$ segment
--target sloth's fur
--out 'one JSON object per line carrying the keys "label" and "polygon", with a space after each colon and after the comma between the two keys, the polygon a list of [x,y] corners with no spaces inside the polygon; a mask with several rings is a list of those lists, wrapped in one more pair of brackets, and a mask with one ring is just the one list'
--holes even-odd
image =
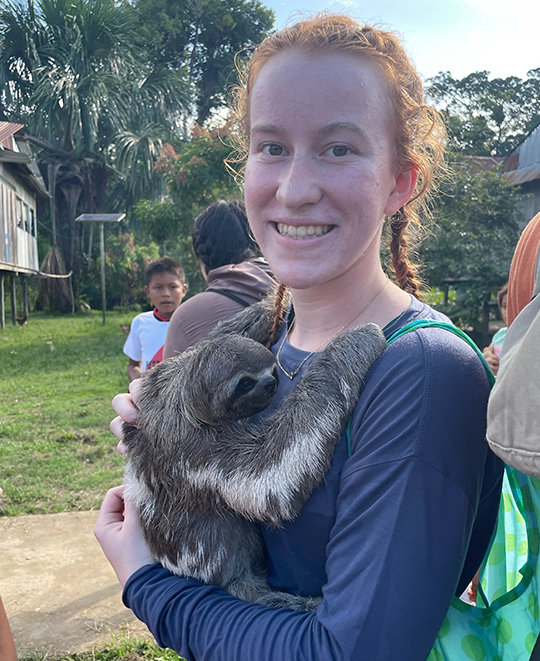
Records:
{"label": "sloth's fur", "polygon": [[370,324],[339,334],[322,352],[316,355],[295,388],[283,401],[279,408],[257,424],[245,424],[245,418],[264,409],[275,396],[278,377],[273,354],[262,345],[268,341],[271,312],[266,302],[252,306],[220,325],[204,340],[175,358],[162,362],[142,376],[136,426],[124,423],[128,464],[126,470],[127,495],[134,500],[139,508],[143,530],[154,557],[176,574],[193,577],[223,588],[243,600],[303,610],[316,608],[321,598],[301,597],[270,590],[265,579],[262,544],[254,521],[276,526],[294,518],[329,468],[335,447],[348,417],[353,413],[366,372],[386,347],[384,336],[377,326]]}

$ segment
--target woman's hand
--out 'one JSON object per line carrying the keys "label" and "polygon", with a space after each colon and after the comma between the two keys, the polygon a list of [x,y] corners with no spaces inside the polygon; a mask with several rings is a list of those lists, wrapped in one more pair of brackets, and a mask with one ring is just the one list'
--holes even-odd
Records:
{"label": "woman's hand", "polygon": [[113,568],[121,585],[124,586],[128,579],[135,571],[148,564],[153,564],[155,560],[146,543],[140,524],[138,513],[134,504],[123,496],[124,486],[118,486],[108,491],[103,502],[94,530],[94,534]]}
{"label": "woman's hand", "polygon": [[116,395],[112,401],[112,405],[118,416],[110,424],[110,428],[113,434],[117,436],[120,440],[116,448],[120,454],[125,455],[125,447],[123,443],[123,422],[134,423],[137,416],[138,410],[136,403],[137,398],[140,388],[140,382],[138,379],[131,382],[129,386],[129,393],[124,393]]}

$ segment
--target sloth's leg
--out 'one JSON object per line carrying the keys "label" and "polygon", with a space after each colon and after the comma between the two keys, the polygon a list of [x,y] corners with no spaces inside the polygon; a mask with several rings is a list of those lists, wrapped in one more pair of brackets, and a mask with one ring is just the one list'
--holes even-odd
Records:
{"label": "sloth's leg", "polygon": [[237,580],[228,585],[226,589],[231,594],[241,599],[266,606],[278,608],[289,608],[293,610],[305,611],[315,610],[322,601],[322,597],[304,597],[280,591],[274,591],[270,589],[265,581],[256,576],[242,576]]}
{"label": "sloth's leg", "polygon": [[247,518],[275,525],[294,518],[315,487],[320,483],[329,467],[335,446],[349,417],[354,410],[364,378],[372,364],[384,351],[386,342],[381,330],[372,323],[341,334],[315,357],[301,380],[276,411],[263,421],[262,426],[246,426],[243,435],[224,443],[214,469],[215,487],[230,507]]}

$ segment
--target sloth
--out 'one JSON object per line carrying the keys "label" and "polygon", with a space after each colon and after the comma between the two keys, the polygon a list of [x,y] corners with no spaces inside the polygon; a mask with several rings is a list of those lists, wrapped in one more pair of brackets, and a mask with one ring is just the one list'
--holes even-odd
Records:
{"label": "sloth", "polygon": [[269,606],[308,610],[316,609],[321,597],[304,597],[271,590],[266,582],[263,548],[257,525],[279,526],[293,519],[329,469],[336,443],[354,409],[367,371],[387,346],[383,333],[375,324],[369,324],[341,333],[313,358],[299,382],[276,410],[256,424],[245,419],[265,409],[274,397],[279,380],[273,353],[263,345],[269,341],[271,322],[269,304],[262,301],[217,326],[208,337],[176,357],[164,361],[142,375],[136,423],[123,425],[127,459],[125,480],[127,496],[137,504],[146,541],[155,559],[175,574],[196,578],[206,583],[220,586],[239,598]]}

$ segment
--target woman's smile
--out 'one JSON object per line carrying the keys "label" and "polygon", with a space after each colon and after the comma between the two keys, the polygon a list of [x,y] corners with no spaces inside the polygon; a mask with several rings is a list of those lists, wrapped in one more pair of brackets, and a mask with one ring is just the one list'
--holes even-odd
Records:
{"label": "woman's smile", "polygon": [[296,239],[304,239],[326,235],[333,227],[333,225],[293,225],[281,223],[277,223],[277,230],[281,235]]}

